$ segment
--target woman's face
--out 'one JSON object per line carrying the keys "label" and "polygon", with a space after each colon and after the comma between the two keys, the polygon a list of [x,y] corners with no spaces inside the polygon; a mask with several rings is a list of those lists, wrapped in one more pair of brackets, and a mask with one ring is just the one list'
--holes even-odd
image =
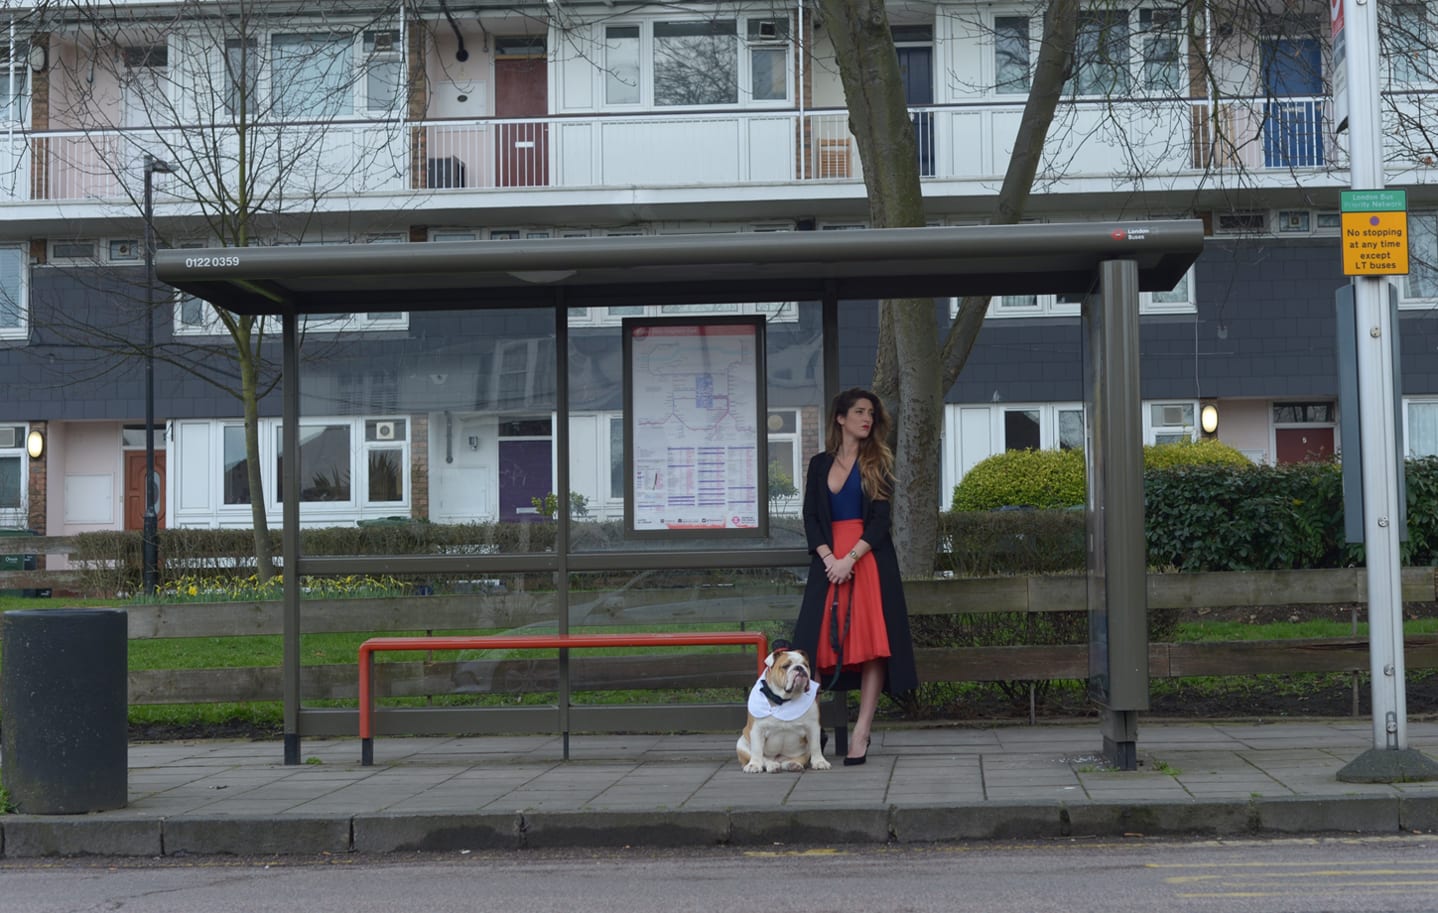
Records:
{"label": "woman's face", "polygon": [[853,403],[847,412],[842,415],[838,416],[836,420],[844,431],[861,440],[865,439],[869,436],[874,420],[874,404],[866,398],[860,398]]}

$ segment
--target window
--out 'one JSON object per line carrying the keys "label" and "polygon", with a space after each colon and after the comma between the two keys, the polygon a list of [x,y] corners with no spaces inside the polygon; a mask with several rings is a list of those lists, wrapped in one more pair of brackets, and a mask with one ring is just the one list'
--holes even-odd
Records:
{"label": "window", "polygon": [[[352,501],[350,456],[351,458],[351,427],[340,424],[313,425],[302,423],[299,429],[299,470],[300,501],[305,502],[336,502],[347,503]],[[276,442],[275,483],[276,501],[283,502],[284,464],[283,444],[280,429],[276,428]]]}
{"label": "window", "polygon": [[141,127],[161,122],[167,94],[168,49],[165,44],[129,46],[123,49],[124,81],[121,89],[122,125],[130,127]]}
{"label": "window", "polygon": [[393,110],[399,101],[404,80],[402,45],[399,30],[380,30],[364,32],[361,83],[363,90],[363,109],[372,112],[385,112]]}
{"label": "window", "polygon": [[995,19],[994,31],[995,53],[995,91],[1000,94],[1026,94],[1030,87],[1030,18],[1026,16],[1000,16]]}
{"label": "window", "polygon": [[734,20],[701,20],[674,22],[655,22],[653,26],[655,104],[662,106],[688,106],[733,104],[738,102],[737,35]]}
{"label": "window", "polygon": [[789,23],[787,19],[749,19],[747,23],[749,54],[751,97],[756,100],[783,100],[788,98],[788,53]]}
{"label": "window", "polygon": [[27,294],[28,276],[28,256],[24,247],[17,245],[0,245],[0,338],[11,339],[22,338],[26,335],[28,320]]}
{"label": "window", "polygon": [[331,118],[349,110],[349,90],[351,74],[350,56],[352,41],[350,36],[334,33],[275,34],[271,41],[270,76],[276,116],[285,120],[309,120]]}
{"label": "window", "polygon": [[[1081,10],[1077,23],[1074,70],[1064,90],[1071,95],[1111,97],[1129,95],[1136,87],[1148,93],[1167,96],[1187,94],[1185,26],[1180,8],[1141,7],[1135,10],[1109,5]],[[1031,16],[995,16],[993,30],[995,94],[1026,94],[1030,86],[1033,47],[1037,39],[1033,32]]]}
{"label": "window", "polygon": [[783,102],[791,97],[791,38],[788,18],[744,18],[734,19],[693,19],[605,25],[602,34],[604,104],[613,106],[649,104],[661,107],[687,107],[729,105],[753,102]]}
{"label": "window", "polygon": [[1182,26],[1178,9],[1151,9],[1145,8],[1138,10],[1142,60],[1142,86],[1148,92],[1160,94],[1182,94],[1185,87],[1183,64],[1180,54],[1182,46]]}
{"label": "window", "polygon": [[1127,95],[1131,89],[1130,66],[1129,24],[1126,10],[1090,9],[1079,12],[1075,43],[1074,74],[1066,88],[1073,94],[1102,96]]}
{"label": "window", "polygon": [[1273,420],[1275,425],[1286,424],[1332,424],[1334,420],[1334,404],[1330,402],[1291,402],[1287,403],[1274,403],[1273,408]]}
{"label": "window", "polygon": [[1405,401],[1404,439],[1407,457],[1438,456],[1438,401],[1430,400]]}
{"label": "window", "polygon": [[[1085,295],[1081,292],[1056,295],[1014,295],[993,297],[987,316],[1001,318],[1055,316],[1080,316]],[[1140,292],[1139,301],[1141,314],[1192,313],[1196,310],[1193,270],[1189,270],[1170,291]],[[953,298],[950,304],[950,318],[957,316],[958,298]]]}
{"label": "window", "polygon": [[800,483],[802,477],[800,419],[798,411],[791,409],[770,409],[766,419],[769,499],[771,514],[796,514],[802,501]]}
{"label": "window", "polygon": [[5,528],[23,528],[29,525],[26,478],[28,458],[24,449],[28,429],[22,425],[0,426],[0,523]]}
{"label": "window", "polygon": [[1400,280],[1401,302],[1416,302],[1424,306],[1430,306],[1434,299],[1438,299],[1438,212],[1416,212],[1409,215],[1409,274]]}
{"label": "window", "polygon": [[609,105],[637,104],[640,100],[640,30],[638,26],[608,26],[605,33],[605,99]]}
{"label": "window", "polygon": [[1194,440],[1196,431],[1194,418],[1196,410],[1194,402],[1182,402],[1178,403],[1153,403],[1148,406],[1145,417],[1145,444],[1157,444],[1174,443]]}
{"label": "window", "polygon": [[252,38],[226,40],[224,62],[225,108],[230,115],[250,119],[258,116],[258,90],[260,67],[257,41]]}
{"label": "window", "polygon": [[407,488],[405,473],[408,462],[404,445],[407,438],[407,425],[405,419],[378,419],[365,421],[365,451],[367,467],[367,500],[372,503],[403,502]]}
{"label": "window", "polygon": [[222,485],[223,503],[227,505],[249,505],[251,500],[248,462],[245,451],[244,427],[239,425],[225,425],[222,430]]}
{"label": "window", "polygon": [[1004,409],[1003,414],[1003,436],[1005,451],[1019,450],[1040,449],[1042,440],[1040,418],[1040,410],[1036,408],[1023,408],[1019,409]]}
{"label": "window", "polygon": [[8,46],[0,43],[0,123],[22,123],[25,115],[23,102],[27,84],[28,64],[26,60],[27,54],[27,47],[23,42]]}
{"label": "window", "polygon": [[1383,56],[1389,63],[1390,83],[1395,89],[1431,83],[1434,79],[1430,42],[1432,31],[1426,4],[1405,3],[1393,5],[1381,4],[1377,8],[1381,24],[1379,29],[1380,41],[1386,38],[1387,44]]}

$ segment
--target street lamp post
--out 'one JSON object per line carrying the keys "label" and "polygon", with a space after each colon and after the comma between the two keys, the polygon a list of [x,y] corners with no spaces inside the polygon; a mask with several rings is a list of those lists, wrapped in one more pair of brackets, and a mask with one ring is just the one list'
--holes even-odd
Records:
{"label": "street lamp post", "polygon": [[146,281],[145,346],[145,503],[142,538],[143,588],[146,595],[154,595],[158,584],[158,509],[159,493],[155,470],[154,409],[155,404],[154,377],[155,236],[153,218],[153,175],[172,173],[169,164],[147,154],[144,159],[143,178],[143,202]]}

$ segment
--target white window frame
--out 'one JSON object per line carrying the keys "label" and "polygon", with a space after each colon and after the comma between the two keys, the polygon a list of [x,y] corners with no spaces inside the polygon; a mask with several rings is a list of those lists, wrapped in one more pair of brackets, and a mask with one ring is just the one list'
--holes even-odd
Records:
{"label": "white window frame", "polygon": [[23,244],[0,244],[0,257],[13,258],[17,282],[15,307],[16,313],[16,326],[0,326],[0,339],[11,340],[22,340],[28,338],[30,319],[29,295],[30,271],[30,260],[28,246]]}
{"label": "white window frame", "polygon": [[[244,36],[229,36],[219,50],[214,86],[222,86],[221,109],[234,117],[235,86],[231,80],[227,60],[245,45],[250,56],[247,66],[248,90],[259,104],[246,112],[249,120],[271,120],[279,116],[299,120],[322,120],[360,118],[387,118],[403,112],[407,108],[409,79],[407,62],[406,31],[401,21],[391,25],[381,21],[363,22],[295,19],[286,21],[283,27],[256,31]],[[280,100],[275,83],[275,41],[307,36],[330,36],[346,39],[345,52],[344,84],[336,87],[335,103],[327,99],[318,112],[303,111],[298,115],[278,110]],[[398,67],[398,78],[393,97],[387,104],[376,107],[369,93],[370,67],[374,64]],[[382,33],[394,36],[390,51],[368,51],[371,40]]]}
{"label": "white window frame", "polygon": [[[1413,397],[1403,399],[1403,440],[1406,457],[1411,458],[1438,456],[1438,397]],[[1420,407],[1425,411],[1433,412],[1432,422],[1434,429],[1432,447],[1425,447],[1421,449],[1415,447],[1414,422],[1413,414],[1415,407]]]}
{"label": "white window frame", "polygon": [[[1076,295],[1058,295],[1047,294],[1023,296],[993,296],[986,317],[1002,319],[1041,317],[1080,317],[1082,312],[1081,296]],[[1191,267],[1173,290],[1166,292],[1141,292],[1139,296],[1140,315],[1177,314],[1196,314],[1195,270]],[[958,314],[959,298],[952,297],[949,305],[950,319],[954,319]]]}
{"label": "white window frame", "polygon": [[[638,93],[633,99],[611,101],[609,95],[611,69],[606,65],[595,67],[596,93],[601,109],[653,110],[671,112],[758,107],[785,107],[792,103],[795,97],[793,24],[786,12],[776,12],[699,17],[672,14],[647,18],[622,18],[594,24],[593,43],[603,61],[610,52],[608,29],[638,29]],[[655,25],[705,24],[730,21],[734,24],[736,89],[734,101],[699,104],[659,104],[656,100]],[[784,51],[785,92],[783,98],[755,99],[753,82],[754,50],[772,51],[782,47]],[[783,21],[782,35],[750,37],[750,23]]]}
{"label": "white window frame", "polygon": [[[1434,13],[1430,9],[1430,4],[1419,2],[1382,3],[1378,6],[1379,22],[1379,34],[1387,39],[1381,58],[1389,89],[1399,90],[1432,86],[1435,80],[1434,56],[1431,42],[1436,33]],[[1421,17],[1418,21],[1397,21],[1397,17],[1409,15],[1415,12]],[[1408,52],[1417,59],[1407,60],[1404,52]]]}
{"label": "white window frame", "polygon": [[[1391,281],[1397,288],[1400,309],[1430,309],[1438,305],[1438,212],[1430,210],[1408,213],[1409,271],[1407,275],[1392,277]],[[1427,285],[1429,294],[1414,293],[1415,284],[1420,281]]]}
{"label": "white window frame", "polygon": [[[1144,446],[1172,442],[1184,439],[1192,441],[1197,439],[1199,431],[1197,422],[1199,411],[1198,400],[1179,400],[1163,400],[1143,401],[1142,408]],[[1169,421],[1164,411],[1175,409],[1184,410],[1184,418],[1179,421]]]}
{"label": "white window frame", "polygon": [[[342,425],[349,429],[349,454],[350,499],[344,501],[300,501],[302,519],[348,520],[391,515],[408,515],[413,501],[412,448],[414,416],[381,414],[377,415],[333,417],[306,417],[300,421],[301,429]],[[237,516],[250,517],[250,503],[226,503],[224,489],[224,437],[227,428],[243,432],[243,423],[238,420],[216,420],[210,423],[213,443],[210,471],[214,486],[210,519],[225,527]],[[261,481],[267,516],[276,516],[284,509],[279,494],[278,464],[282,426],[281,418],[261,418],[258,424]],[[369,453],[378,450],[400,450],[402,499],[398,501],[369,501]],[[404,434],[391,440],[367,440],[367,427],[376,422],[404,423]],[[184,519],[192,522],[199,518],[191,516]]]}
{"label": "white window frame", "polygon": [[11,125],[22,128],[27,127],[30,118],[29,103],[31,87],[31,75],[28,60],[28,42],[10,41],[0,45],[0,77],[4,77],[3,90],[0,94],[0,125]]}
{"label": "white window frame", "polygon": [[[997,9],[987,17],[988,41],[984,66],[988,69],[986,81],[991,95],[1015,97],[1027,95],[1042,36],[1041,17],[1033,14],[1031,8]],[[1176,87],[1150,84],[1147,60],[1150,40],[1158,33],[1177,40],[1176,56],[1179,82],[1184,83],[1186,76],[1187,44],[1186,30],[1179,28],[1157,30],[1143,26],[1145,17],[1151,22],[1165,14],[1182,15],[1182,7],[1161,3],[1151,3],[1124,11],[1103,4],[1090,4],[1081,8],[1080,16],[1123,14],[1127,38],[1126,85],[1115,87],[1109,92],[1079,95],[1087,98],[1110,97],[1163,97],[1186,93],[1186,83]],[[998,23],[1000,19],[1008,20],[1023,19],[1028,20],[1027,74],[1020,88],[1011,80],[999,85],[999,59]],[[1071,98],[1076,91],[1072,79],[1064,86],[1064,95]]]}

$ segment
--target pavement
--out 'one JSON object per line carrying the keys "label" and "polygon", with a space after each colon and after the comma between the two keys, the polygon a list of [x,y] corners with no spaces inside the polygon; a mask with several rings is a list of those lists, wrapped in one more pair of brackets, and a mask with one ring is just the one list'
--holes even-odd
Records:
{"label": "pavement", "polygon": [[[876,729],[866,765],[800,773],[744,774],[734,756],[735,735],[571,735],[567,760],[559,736],[375,738],[373,766],[361,766],[359,739],[305,739],[299,765],[284,765],[282,741],[203,740],[130,744],[127,806],[79,815],[0,815],[0,857],[8,859],[72,855],[139,856],[384,853],[554,847],[874,844],[969,840],[1181,835],[1202,836],[1332,833],[1390,834],[1438,831],[1438,782],[1355,784],[1338,781],[1338,770],[1374,746],[1370,719],[1263,722],[1147,722],[1139,718],[1137,771],[1105,769],[1097,722],[991,726],[899,727]],[[1438,757],[1438,722],[1409,722],[1408,748]]]}

